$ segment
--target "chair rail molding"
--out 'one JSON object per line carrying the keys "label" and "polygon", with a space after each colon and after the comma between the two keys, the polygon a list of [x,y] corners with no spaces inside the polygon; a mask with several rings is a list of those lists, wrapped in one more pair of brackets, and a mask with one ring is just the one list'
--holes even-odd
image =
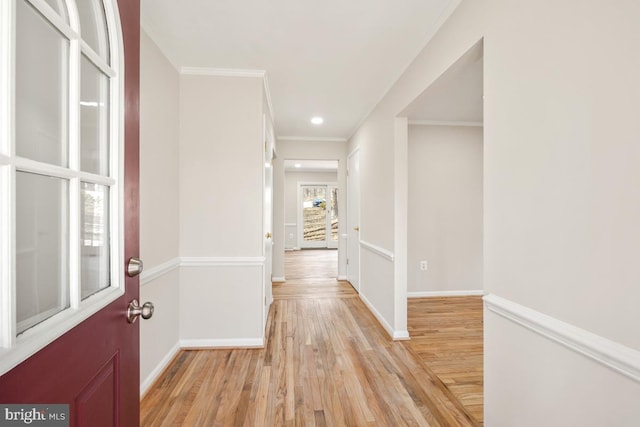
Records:
{"label": "chair rail molding", "polygon": [[181,257],[181,261],[180,265],[183,267],[204,267],[227,266],[263,266],[266,260],[266,258],[262,256],[258,257]]}
{"label": "chair rail molding", "polygon": [[176,257],[167,261],[163,263],[152,267],[147,270],[143,270],[140,277],[140,285],[143,286],[164,275],[181,266],[181,262],[180,258]]}
{"label": "chair rail molding", "polygon": [[395,257],[393,253],[385,249],[372,244],[364,240],[360,240],[360,246],[365,249],[389,261],[393,262]]}
{"label": "chair rail molding", "polygon": [[640,351],[628,347],[593,333],[498,296],[491,294],[484,296],[484,304],[488,310],[516,323],[591,359],[618,372],[631,379],[640,383]]}

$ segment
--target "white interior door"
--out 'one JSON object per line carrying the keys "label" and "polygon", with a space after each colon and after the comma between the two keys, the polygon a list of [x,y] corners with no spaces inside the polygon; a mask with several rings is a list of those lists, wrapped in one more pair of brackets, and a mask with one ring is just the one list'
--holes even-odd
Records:
{"label": "white interior door", "polygon": [[347,279],[358,292],[360,289],[360,238],[359,234],[360,230],[360,189],[359,166],[359,151],[355,150],[348,158],[347,193],[347,227],[348,241],[347,264]]}
{"label": "white interior door", "polygon": [[265,326],[272,299],[272,270],[273,248],[273,161],[275,157],[275,151],[273,133],[269,121],[265,118],[265,125],[264,123],[265,135],[264,170],[263,206],[264,258],[265,256],[263,287],[264,300],[263,321]]}

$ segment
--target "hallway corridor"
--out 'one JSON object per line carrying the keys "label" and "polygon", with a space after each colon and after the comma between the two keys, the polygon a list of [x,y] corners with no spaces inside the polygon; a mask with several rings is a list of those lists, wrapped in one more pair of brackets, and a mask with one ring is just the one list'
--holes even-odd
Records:
{"label": "hallway corridor", "polygon": [[[329,269],[321,266],[325,262],[330,262],[336,251],[299,251],[302,253],[288,253],[287,282],[274,284],[274,300],[268,319],[265,348],[258,349],[183,350],[141,402],[141,425],[146,426],[282,426],[289,425],[312,426],[403,426],[408,425],[431,426],[470,426],[477,425],[443,384],[424,365],[406,343],[392,341],[349,284],[330,277]],[[313,261],[312,252],[322,255]],[[293,262],[293,257],[304,260],[299,263]]]}

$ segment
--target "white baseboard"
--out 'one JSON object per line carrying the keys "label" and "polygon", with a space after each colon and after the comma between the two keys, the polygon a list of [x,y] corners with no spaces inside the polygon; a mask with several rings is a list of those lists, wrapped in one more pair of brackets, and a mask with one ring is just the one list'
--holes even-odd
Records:
{"label": "white baseboard", "polygon": [[286,282],[286,278],[284,277],[272,277],[272,280],[270,281],[278,283]]}
{"label": "white baseboard", "polygon": [[363,294],[359,294],[360,298],[374,316],[387,332],[392,339],[397,340],[405,340],[410,338],[408,331],[396,331],[386,320],[373,305]]}
{"label": "white baseboard", "polygon": [[549,316],[496,295],[489,294],[483,297],[486,309],[500,316],[543,336],[618,372],[635,381],[640,383],[640,351],[631,348]]}
{"label": "white baseboard", "polygon": [[233,339],[192,339],[180,340],[180,345],[182,349],[213,348],[260,348],[264,347],[264,338],[243,338],[237,339],[231,338]]}
{"label": "white baseboard", "polygon": [[394,331],[393,338],[393,339],[397,341],[400,340],[410,340],[409,332],[407,331]]}
{"label": "white baseboard", "polygon": [[407,295],[408,298],[421,298],[438,297],[461,296],[480,296],[484,295],[484,291],[480,290],[464,290],[460,291],[430,291],[408,292]]}
{"label": "white baseboard", "polygon": [[140,384],[140,400],[146,394],[149,389],[153,384],[159,377],[181,349],[180,343],[176,343],[167,353],[161,360],[158,364],[147,377]]}
{"label": "white baseboard", "polygon": [[342,281],[347,281],[348,279],[346,275],[339,275],[337,278],[337,280]]}

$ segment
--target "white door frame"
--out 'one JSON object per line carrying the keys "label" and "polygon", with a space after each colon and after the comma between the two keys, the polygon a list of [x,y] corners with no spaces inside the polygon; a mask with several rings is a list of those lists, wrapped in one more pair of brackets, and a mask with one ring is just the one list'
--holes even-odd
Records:
{"label": "white door frame", "polygon": [[263,116],[263,139],[264,143],[263,162],[264,166],[263,179],[263,254],[264,258],[263,277],[263,331],[265,331],[270,306],[273,300],[272,285],[273,236],[273,177],[274,173],[273,168],[274,160],[276,157],[275,138],[272,124],[265,113]]}
{"label": "white door frame", "polygon": [[[358,292],[360,291],[360,233],[359,229],[360,225],[360,192],[359,185],[360,181],[359,168],[359,147],[357,147],[347,156],[347,226],[346,230],[347,238],[347,279]],[[352,165],[354,158],[357,164]]]}

